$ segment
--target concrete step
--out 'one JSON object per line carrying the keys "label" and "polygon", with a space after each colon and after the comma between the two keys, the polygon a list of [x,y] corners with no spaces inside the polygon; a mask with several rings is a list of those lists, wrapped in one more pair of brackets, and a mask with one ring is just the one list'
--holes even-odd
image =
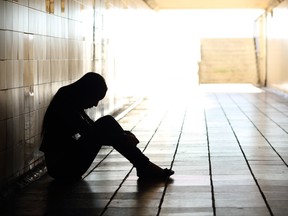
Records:
{"label": "concrete step", "polygon": [[256,84],[258,80],[257,75],[257,67],[256,62],[254,42],[252,38],[211,38],[209,39],[202,39],[201,44],[201,61],[199,64],[199,77],[201,83],[209,83],[214,82],[218,83],[229,82],[235,83],[240,82],[244,82]]}

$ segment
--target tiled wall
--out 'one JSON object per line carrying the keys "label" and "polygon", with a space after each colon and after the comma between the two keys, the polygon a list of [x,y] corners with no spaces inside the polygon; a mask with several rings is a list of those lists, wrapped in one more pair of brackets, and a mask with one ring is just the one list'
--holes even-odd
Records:
{"label": "tiled wall", "polygon": [[288,0],[286,0],[280,4],[280,5],[273,9],[273,12],[268,15],[267,26],[267,85],[271,87],[275,88],[281,91],[288,93],[288,73],[287,69],[288,47],[288,32],[286,27],[288,23],[288,12],[287,14],[288,6]]}
{"label": "tiled wall", "polygon": [[262,15],[255,20],[255,32],[254,30],[255,46],[256,54],[257,66],[259,77],[259,83],[261,86],[265,86],[266,84],[266,38],[266,18],[265,14],[263,15]]}
{"label": "tiled wall", "polygon": [[261,83],[277,90],[281,92],[288,93],[288,73],[287,69],[288,47],[288,32],[286,27],[288,23],[288,15],[287,11],[288,7],[288,0],[284,0],[284,1],[264,14],[257,20],[256,30],[256,36],[258,47],[258,62],[260,73]]}
{"label": "tiled wall", "polygon": [[[8,182],[32,168],[42,159],[42,154],[38,151],[42,119],[50,99],[59,88],[74,81],[89,71],[96,71],[105,77],[109,87],[109,91],[106,98],[101,104],[96,114],[101,115],[109,113],[125,104],[133,97],[138,97],[142,95],[129,91],[139,84],[141,71],[128,63],[137,61],[139,68],[144,68],[148,66],[141,67],[142,61],[137,60],[137,55],[130,49],[124,49],[130,40],[135,50],[140,44],[134,39],[141,40],[139,32],[144,33],[149,26],[147,19],[140,21],[139,17],[152,12],[142,0],[26,0],[8,1],[0,0],[0,188]],[[138,77],[133,83],[129,82],[129,76]]]}

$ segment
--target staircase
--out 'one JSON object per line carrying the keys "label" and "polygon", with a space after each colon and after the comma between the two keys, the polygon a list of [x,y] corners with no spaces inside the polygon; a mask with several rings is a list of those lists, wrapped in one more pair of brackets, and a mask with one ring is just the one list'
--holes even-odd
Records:
{"label": "staircase", "polygon": [[255,48],[253,38],[207,38],[201,40],[201,61],[199,64],[199,75],[200,83],[246,83],[257,84],[258,80],[256,60],[255,53]]}

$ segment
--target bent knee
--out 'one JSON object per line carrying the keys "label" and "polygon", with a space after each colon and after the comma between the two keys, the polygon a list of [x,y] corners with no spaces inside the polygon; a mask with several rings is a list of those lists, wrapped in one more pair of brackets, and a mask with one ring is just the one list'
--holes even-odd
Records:
{"label": "bent knee", "polygon": [[97,121],[114,122],[116,121],[114,117],[110,115],[105,115],[107,116],[104,116],[98,119]]}

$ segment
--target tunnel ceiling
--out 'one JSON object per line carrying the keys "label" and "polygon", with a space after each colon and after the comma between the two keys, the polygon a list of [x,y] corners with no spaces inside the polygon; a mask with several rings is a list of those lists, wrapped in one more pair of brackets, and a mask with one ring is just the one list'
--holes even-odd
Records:
{"label": "tunnel ceiling", "polygon": [[152,8],[160,10],[163,9],[230,9],[235,8],[239,9],[241,8],[262,9],[266,9],[273,5],[278,3],[282,1],[283,0],[146,0],[146,1]]}

